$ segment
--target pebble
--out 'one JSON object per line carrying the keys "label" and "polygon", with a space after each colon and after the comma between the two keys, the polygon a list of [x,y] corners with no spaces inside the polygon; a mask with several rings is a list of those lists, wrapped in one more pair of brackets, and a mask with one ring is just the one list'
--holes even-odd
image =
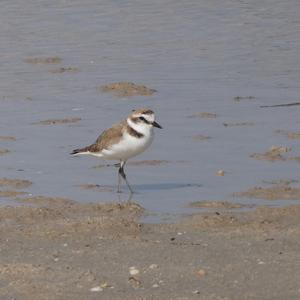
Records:
{"label": "pebble", "polygon": [[218,170],[216,173],[217,176],[224,176],[225,175],[225,171],[223,170]]}
{"label": "pebble", "polygon": [[157,284],[153,284],[152,287],[154,288],[158,288],[160,286]]}
{"label": "pebble", "polygon": [[137,288],[141,285],[141,281],[137,278],[133,276],[131,276],[131,278],[130,276],[128,280],[133,286],[133,287]]}
{"label": "pebble", "polygon": [[201,270],[198,270],[196,274],[200,277],[203,277],[206,273],[203,269],[199,269]]}
{"label": "pebble", "polygon": [[149,267],[149,269],[157,269],[158,267],[158,265],[156,264],[151,264]]}
{"label": "pebble", "polygon": [[140,271],[135,267],[133,266],[129,268],[129,271],[130,275],[136,275],[140,273]]}
{"label": "pebble", "polygon": [[98,292],[103,291],[103,287],[102,289],[100,286],[96,286],[90,289],[91,292]]}

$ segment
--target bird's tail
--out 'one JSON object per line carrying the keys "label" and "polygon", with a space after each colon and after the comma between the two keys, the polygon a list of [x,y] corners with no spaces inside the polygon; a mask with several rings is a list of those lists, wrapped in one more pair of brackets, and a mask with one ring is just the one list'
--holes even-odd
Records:
{"label": "bird's tail", "polygon": [[88,154],[89,152],[87,148],[89,147],[85,147],[85,148],[76,149],[71,152],[70,154],[73,155]]}

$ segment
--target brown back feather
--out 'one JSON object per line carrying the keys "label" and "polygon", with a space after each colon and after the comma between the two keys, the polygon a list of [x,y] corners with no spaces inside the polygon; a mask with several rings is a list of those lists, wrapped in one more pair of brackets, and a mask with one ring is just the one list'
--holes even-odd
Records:
{"label": "brown back feather", "polygon": [[122,122],[114,125],[110,128],[106,130],[105,129],[93,144],[83,148],[74,150],[71,154],[74,154],[82,152],[100,152],[104,149],[108,149],[111,144],[116,143],[119,141],[123,134],[122,127],[127,124],[126,119]]}

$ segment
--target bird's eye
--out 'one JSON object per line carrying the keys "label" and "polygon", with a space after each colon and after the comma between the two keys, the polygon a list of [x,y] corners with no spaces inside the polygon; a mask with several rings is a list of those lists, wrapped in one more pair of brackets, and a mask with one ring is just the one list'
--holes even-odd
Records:
{"label": "bird's eye", "polygon": [[141,119],[139,120],[145,121],[145,118],[142,116],[138,118]]}

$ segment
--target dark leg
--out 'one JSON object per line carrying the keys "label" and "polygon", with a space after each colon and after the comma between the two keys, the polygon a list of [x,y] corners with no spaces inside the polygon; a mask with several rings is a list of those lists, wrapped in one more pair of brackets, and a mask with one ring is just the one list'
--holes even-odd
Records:
{"label": "dark leg", "polygon": [[117,193],[121,193],[121,188],[120,190],[121,184],[121,162],[120,165],[118,172],[118,186]]}
{"label": "dark leg", "polygon": [[121,174],[122,179],[123,178],[127,185],[129,189],[130,193],[133,193],[133,191],[126,177],[125,170],[124,172],[124,167],[126,162],[122,161],[121,160],[121,165],[119,169],[119,177]]}

